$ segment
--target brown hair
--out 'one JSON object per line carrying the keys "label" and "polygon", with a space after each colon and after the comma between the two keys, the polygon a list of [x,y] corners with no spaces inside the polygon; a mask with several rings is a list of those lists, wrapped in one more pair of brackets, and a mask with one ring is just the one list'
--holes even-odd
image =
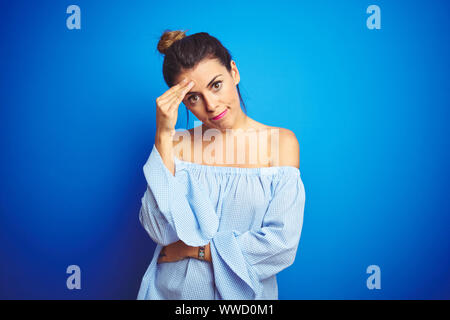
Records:
{"label": "brown hair", "polygon": [[[166,84],[171,88],[174,84],[174,80],[179,73],[184,69],[191,69],[201,61],[206,58],[216,59],[226,68],[228,72],[231,72],[231,62],[232,58],[230,52],[223,46],[219,40],[205,32],[201,32],[186,36],[186,31],[177,30],[173,31],[165,30],[158,43],[157,49],[161,54],[165,55],[163,65],[163,74]],[[237,89],[240,100],[246,113],[245,105],[240,92],[238,83]],[[187,109],[187,121],[189,124],[189,113]]]}

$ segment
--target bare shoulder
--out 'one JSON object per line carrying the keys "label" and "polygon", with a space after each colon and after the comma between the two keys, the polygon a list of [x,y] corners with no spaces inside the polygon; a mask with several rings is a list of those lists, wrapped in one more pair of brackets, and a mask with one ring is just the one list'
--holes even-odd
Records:
{"label": "bare shoulder", "polygon": [[276,128],[279,129],[279,166],[291,166],[299,168],[300,156],[300,149],[298,140],[294,132],[288,129],[284,128]]}

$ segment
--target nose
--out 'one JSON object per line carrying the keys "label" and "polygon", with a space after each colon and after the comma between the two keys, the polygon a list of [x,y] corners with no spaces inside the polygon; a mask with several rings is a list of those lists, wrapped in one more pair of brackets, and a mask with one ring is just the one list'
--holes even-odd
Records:
{"label": "nose", "polygon": [[205,108],[207,112],[214,114],[218,106],[217,103],[217,98],[212,95],[205,94],[204,96],[205,102]]}

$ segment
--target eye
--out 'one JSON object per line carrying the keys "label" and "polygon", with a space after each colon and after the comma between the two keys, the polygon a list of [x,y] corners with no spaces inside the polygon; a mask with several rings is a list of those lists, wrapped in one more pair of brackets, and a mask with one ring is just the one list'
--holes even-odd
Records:
{"label": "eye", "polygon": [[194,95],[196,94],[192,95],[188,98],[188,101],[193,104],[199,100],[197,98],[195,101],[191,99],[194,97],[198,97],[198,95]]}
{"label": "eye", "polygon": [[[224,81],[217,81],[212,84],[212,87],[218,91],[222,86],[222,82]],[[195,104],[199,99],[198,99],[193,100],[193,97],[197,97],[198,98],[198,95],[194,94],[188,98],[188,100],[191,104]]]}
{"label": "eye", "polygon": [[[214,87],[216,89],[220,89],[222,86],[222,81],[218,81],[216,82],[211,86]],[[221,85],[217,87],[216,85],[219,84]]]}

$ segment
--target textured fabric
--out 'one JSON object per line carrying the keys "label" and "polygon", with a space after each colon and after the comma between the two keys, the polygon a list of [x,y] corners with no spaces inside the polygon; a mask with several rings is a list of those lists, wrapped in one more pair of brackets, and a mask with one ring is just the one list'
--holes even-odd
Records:
{"label": "textured fabric", "polygon": [[[152,260],[143,277],[137,299],[202,299],[213,300],[224,299],[228,300],[241,299],[278,299],[278,291],[276,275],[294,262],[302,229],[305,200],[305,191],[299,169],[292,166],[253,168],[225,167],[204,165],[183,161],[174,156],[175,176],[165,166],[157,149],[154,144],[151,153],[143,168],[147,184],[139,214],[139,220],[151,238],[157,245]],[[212,262],[188,258],[176,262],[156,263],[162,247],[180,240],[191,246],[200,246],[210,243]]]}

